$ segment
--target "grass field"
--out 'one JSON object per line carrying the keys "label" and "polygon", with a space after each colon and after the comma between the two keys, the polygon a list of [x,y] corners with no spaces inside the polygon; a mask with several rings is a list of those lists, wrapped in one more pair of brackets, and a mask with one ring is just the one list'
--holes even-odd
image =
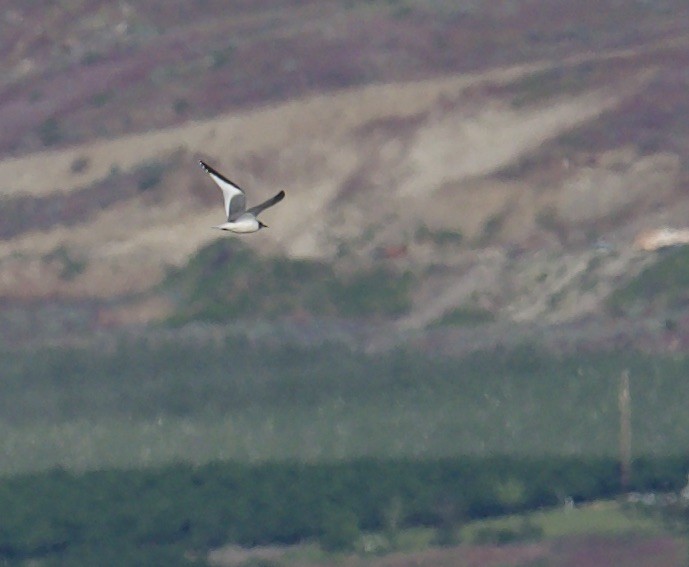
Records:
{"label": "grass field", "polygon": [[650,535],[662,533],[662,526],[656,519],[644,514],[626,509],[619,502],[609,501],[600,501],[569,509],[560,508],[533,512],[526,514],[479,520],[467,524],[461,531],[461,541],[474,541],[478,532],[485,528],[501,529],[502,528],[515,529],[525,520],[529,521],[541,531],[543,538],[549,539],[567,536],[592,534],[603,535],[622,535],[633,533]]}
{"label": "grass field", "polygon": [[[641,512],[632,510],[615,501],[602,500],[569,509],[560,507],[504,516],[469,521],[459,527],[457,533],[457,540],[467,544],[477,543],[486,530],[518,532],[526,521],[539,533],[531,539],[542,541],[574,536],[584,536],[594,534],[600,536],[622,536],[632,534],[647,536],[659,535],[665,531],[663,524],[657,519]],[[423,550],[435,544],[436,530],[429,528],[411,528],[400,531],[396,539],[398,549],[406,552]]]}
{"label": "grass field", "polygon": [[418,458],[467,455],[617,455],[617,382],[622,369],[631,370],[634,455],[667,455],[681,453],[688,444],[689,357],[652,357],[630,352],[554,356],[525,345],[510,351],[481,352],[459,359],[429,357],[403,349],[372,357],[335,346],[310,349],[259,346],[237,338],[216,344],[123,341],[108,349],[50,349],[2,353],[0,359],[1,473],[44,469],[58,464],[69,468],[132,467],[182,460],[202,463],[219,458],[246,461],[297,459],[315,462],[364,456]]}
{"label": "grass field", "polygon": [[[400,530],[394,537],[394,550],[386,547],[386,535],[379,533],[362,534],[355,554],[348,555],[327,553],[316,544],[243,550],[245,562],[257,562],[269,555],[272,561],[286,566],[339,564],[395,567],[410,565],[474,565],[484,567],[499,567],[510,565],[527,567],[565,565],[609,566],[615,564],[615,558],[626,566],[680,566],[686,556],[686,546],[680,537],[668,533],[661,521],[628,509],[616,501],[597,501],[585,506],[571,509],[558,508],[509,516],[471,521],[464,524],[458,532],[459,545],[437,547],[437,531],[432,528],[413,528]],[[482,544],[476,543],[486,529],[517,532],[526,522],[539,532],[535,537],[512,541],[506,545]],[[235,565],[240,548],[230,546],[213,551],[209,558],[218,565]]]}

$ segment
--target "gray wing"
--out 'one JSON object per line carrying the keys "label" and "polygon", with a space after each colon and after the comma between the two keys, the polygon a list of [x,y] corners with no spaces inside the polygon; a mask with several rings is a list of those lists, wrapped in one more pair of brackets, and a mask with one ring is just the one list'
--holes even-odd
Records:
{"label": "gray wing", "polygon": [[252,213],[255,217],[259,214],[264,210],[276,204],[282,200],[285,196],[285,191],[281,191],[271,198],[262,203],[251,208],[247,210],[248,213]]}
{"label": "gray wing", "polygon": [[223,194],[225,209],[228,221],[233,220],[245,212],[246,206],[246,201],[244,192],[239,186],[202,161],[199,162],[202,168],[210,175],[213,180],[220,188]]}

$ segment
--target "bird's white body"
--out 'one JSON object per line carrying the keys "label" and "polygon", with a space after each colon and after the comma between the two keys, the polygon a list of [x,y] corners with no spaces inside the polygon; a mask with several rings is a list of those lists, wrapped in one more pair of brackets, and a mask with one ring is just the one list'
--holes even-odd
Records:
{"label": "bird's white body", "polygon": [[233,221],[229,221],[213,227],[221,230],[230,231],[236,233],[250,233],[258,231],[261,228],[259,222],[254,215],[246,214]]}
{"label": "bird's white body", "polygon": [[212,227],[217,229],[237,233],[252,233],[266,227],[257,217],[264,210],[281,201],[285,197],[285,192],[281,191],[273,197],[256,206],[247,209],[244,191],[236,184],[202,161],[199,161],[200,165],[211,177],[221,190],[223,195],[225,212],[227,219],[225,223]]}

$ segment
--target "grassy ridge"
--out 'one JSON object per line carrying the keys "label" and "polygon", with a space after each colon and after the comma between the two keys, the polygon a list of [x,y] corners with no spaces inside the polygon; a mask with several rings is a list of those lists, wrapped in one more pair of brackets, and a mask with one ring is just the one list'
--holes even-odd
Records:
{"label": "grassy ridge", "polygon": [[624,314],[630,313],[634,314],[652,309],[658,311],[675,310],[686,307],[689,303],[689,249],[684,246],[662,252],[653,264],[645,269],[635,278],[622,287],[613,292],[608,299],[608,307],[614,312]]}
{"label": "grassy ridge", "polygon": [[0,358],[0,444],[2,473],[43,469],[57,464],[82,469],[110,466],[136,467],[183,459],[201,463],[216,459],[236,459],[247,462],[281,459],[324,461],[366,456],[426,458],[465,455],[616,455],[618,432],[617,382],[622,369],[631,370],[634,444],[635,454],[663,455],[676,453],[688,446],[689,357],[653,357],[631,352],[555,356],[525,345],[510,351],[479,352],[461,359],[436,358],[402,350],[372,357],[335,346],[312,349],[259,346],[237,338],[216,344],[123,341],[106,351],[85,349],[4,352]]}
{"label": "grassy ridge", "polygon": [[301,311],[314,314],[352,317],[395,316],[407,311],[411,305],[410,290],[413,280],[411,274],[399,274],[379,266],[343,276],[336,274],[330,264],[311,260],[296,260],[285,258],[262,258],[238,240],[221,239],[210,244],[195,254],[185,266],[172,271],[163,285],[180,298],[178,311],[169,322],[179,324],[194,320],[222,322],[259,314],[270,317]]}

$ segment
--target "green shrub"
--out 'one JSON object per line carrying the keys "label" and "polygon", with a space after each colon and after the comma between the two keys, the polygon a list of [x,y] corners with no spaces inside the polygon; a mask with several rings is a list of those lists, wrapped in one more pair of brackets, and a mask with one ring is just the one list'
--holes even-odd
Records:
{"label": "green shrub", "polygon": [[109,90],[105,90],[107,91],[102,91],[95,94],[91,97],[91,102],[94,106],[99,108],[104,106],[111,101],[114,95],[113,91]]}
{"label": "green shrub", "polygon": [[173,325],[195,320],[222,322],[248,316],[274,317],[302,310],[317,315],[351,316],[355,317],[396,316],[408,310],[411,304],[410,296],[413,277],[408,273],[398,273],[380,266],[339,276],[330,265],[318,261],[283,258],[264,258],[257,255],[246,246],[235,240],[221,239],[203,248],[183,267],[170,273],[164,285],[168,289],[175,290],[180,296],[180,307],[170,320]]}
{"label": "green shrub", "polygon": [[416,230],[414,234],[414,239],[418,242],[431,242],[437,245],[460,245],[463,241],[463,235],[461,231],[457,230],[446,230],[448,229],[432,230],[425,225],[420,225]]}
{"label": "green shrub", "polygon": [[461,306],[445,312],[439,320],[433,325],[437,327],[458,325],[456,326],[474,326],[495,321],[495,316],[491,311],[479,307],[467,306]]}
{"label": "green shrub", "polygon": [[64,135],[60,124],[56,117],[51,117],[42,122],[38,130],[39,137],[43,145],[49,147],[57,144],[63,141]]}
{"label": "green shrub", "polygon": [[546,99],[565,94],[576,94],[586,89],[591,82],[597,72],[605,72],[588,62],[577,66],[565,68],[559,67],[536,72],[512,83],[509,87],[514,93],[512,104],[515,108],[521,108],[528,105],[536,104]]}
{"label": "green shrub", "polygon": [[211,69],[219,69],[227,65],[232,62],[236,50],[236,46],[234,44],[230,44],[225,47],[221,49],[214,50],[211,54]]}
{"label": "green shrub", "polygon": [[522,541],[533,541],[542,538],[543,534],[543,529],[526,518],[524,518],[518,526],[504,526],[498,527],[486,526],[478,529],[474,535],[473,543],[482,545],[491,544],[502,545]]}
{"label": "green shrub", "polygon": [[[225,544],[251,546],[274,543],[293,543],[316,538],[327,551],[350,551],[357,547],[362,531],[385,531],[391,502],[398,501],[408,526],[431,526],[447,532],[446,542],[454,541],[458,516],[454,510],[466,510],[466,519],[506,513],[506,507],[495,506],[493,485],[513,478],[524,486],[523,510],[557,504],[560,493],[576,495],[577,502],[615,495],[617,471],[615,459],[586,459],[553,457],[537,460],[509,458],[469,458],[413,461],[367,459],[318,464],[287,462],[250,465],[221,461],[202,466],[172,465],[160,469],[103,471],[77,474],[59,469],[42,473],[0,479],[0,562],[22,564],[34,561],[49,565],[173,565],[202,564],[208,549]],[[658,486],[676,489],[684,484],[688,460],[682,459],[645,461],[645,482],[634,487],[643,490]],[[474,542],[495,544],[541,538],[541,528],[526,519],[521,522],[484,527],[475,534]],[[450,496],[457,505],[449,514],[439,510],[437,504]]]}
{"label": "green shrub", "polygon": [[90,165],[90,159],[86,156],[79,156],[73,160],[70,166],[70,171],[75,174],[82,173],[86,171]]}
{"label": "green shrub", "polygon": [[187,113],[190,108],[190,103],[187,99],[183,98],[176,98],[173,103],[173,109],[176,115],[182,115]]}
{"label": "green shrub", "polygon": [[506,219],[507,211],[498,211],[489,217],[484,224],[484,225],[478,238],[477,244],[480,246],[487,246],[492,240],[498,236],[502,229]]}
{"label": "green shrub", "polygon": [[324,516],[321,535],[319,539],[321,546],[328,551],[350,551],[354,549],[356,544],[360,537],[360,532],[357,517],[351,510],[339,508],[328,510]]}
{"label": "green shrub", "polygon": [[635,313],[650,307],[658,310],[675,309],[689,305],[689,247],[682,247],[660,253],[658,259],[630,281],[613,292],[607,300],[607,306],[612,312],[620,314]]}
{"label": "green shrub", "polygon": [[157,162],[151,162],[139,168],[137,173],[139,179],[137,185],[140,192],[144,192],[158,186],[162,180],[167,167],[166,164]]}
{"label": "green shrub", "polygon": [[83,273],[87,266],[86,260],[74,256],[65,246],[61,245],[52,251],[44,257],[44,261],[51,263],[56,261],[60,266],[60,278],[67,281],[71,281],[82,273]]}

